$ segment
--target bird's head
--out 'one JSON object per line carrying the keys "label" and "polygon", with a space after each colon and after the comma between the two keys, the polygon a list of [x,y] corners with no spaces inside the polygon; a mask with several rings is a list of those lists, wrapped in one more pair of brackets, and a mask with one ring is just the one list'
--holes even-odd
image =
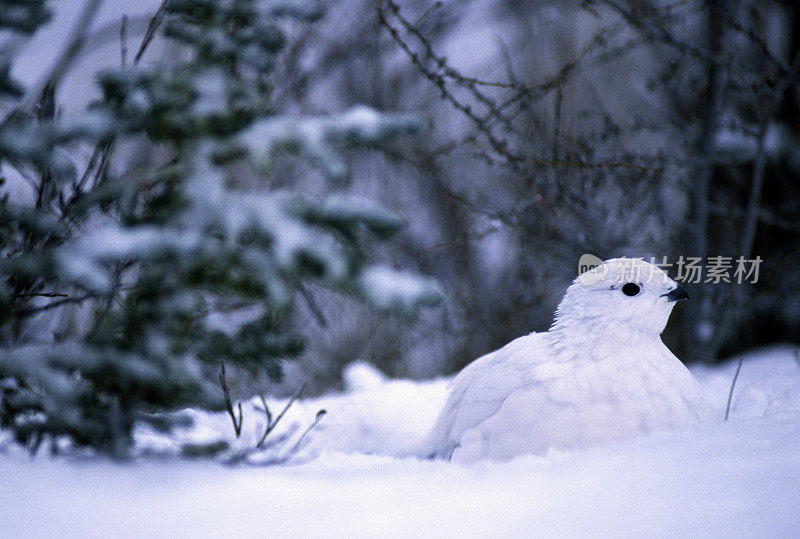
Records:
{"label": "bird's head", "polygon": [[608,260],[578,276],[566,292],[557,310],[553,327],[592,334],[602,333],[605,337],[612,333],[626,339],[636,335],[659,336],[664,329],[676,301],[688,298],[688,294],[659,267],[639,259],[617,258]]}

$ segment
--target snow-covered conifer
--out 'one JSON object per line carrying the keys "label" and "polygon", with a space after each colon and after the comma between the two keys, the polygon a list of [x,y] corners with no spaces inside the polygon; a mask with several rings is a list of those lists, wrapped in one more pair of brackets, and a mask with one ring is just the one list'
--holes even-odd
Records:
{"label": "snow-covered conifer", "polygon": [[[438,287],[429,279],[370,264],[361,245],[366,236],[387,239],[405,224],[398,215],[369,201],[338,194],[324,198],[293,192],[255,192],[236,189],[232,176],[234,167],[268,168],[278,152],[291,152],[309,160],[340,186],[348,171],[338,153],[343,146],[379,144],[392,138],[420,132],[425,125],[413,115],[382,113],[364,106],[323,118],[277,116],[270,108],[271,73],[285,42],[281,21],[287,17],[309,22],[322,15],[319,3],[309,1],[172,0],[164,4],[163,34],[186,49],[185,59],[141,67],[138,62],[97,75],[103,96],[77,119],[55,115],[56,85],[48,84],[31,111],[25,108],[27,89],[7,75],[14,58],[0,58],[0,162],[30,180],[37,193],[33,206],[2,200],[0,230],[0,422],[22,442],[36,447],[45,438],[66,440],[117,455],[126,454],[136,422],[147,421],[169,430],[169,412],[188,406],[219,410],[226,405],[215,376],[222,361],[280,378],[280,361],[298,354],[304,346],[301,337],[287,333],[281,317],[291,306],[296,288],[306,281],[359,297],[380,309],[408,316],[440,299]],[[172,156],[165,164],[114,174],[105,165],[121,140],[144,135]],[[44,2],[0,1],[0,25],[26,36],[48,19]],[[79,171],[70,152],[78,142],[97,145],[86,171]],[[209,316],[230,316],[229,332],[208,326]]]}

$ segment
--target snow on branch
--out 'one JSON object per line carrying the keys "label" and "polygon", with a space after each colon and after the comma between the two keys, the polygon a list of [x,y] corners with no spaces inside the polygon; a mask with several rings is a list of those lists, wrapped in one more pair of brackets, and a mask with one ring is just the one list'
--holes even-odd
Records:
{"label": "snow on branch", "polygon": [[268,166],[277,152],[285,151],[309,158],[322,170],[331,181],[342,182],[348,179],[347,165],[336,150],[336,146],[351,145],[363,145],[368,146],[381,144],[399,136],[419,134],[427,125],[415,115],[404,113],[383,113],[369,107],[361,105],[339,114],[321,117],[281,117],[273,118],[254,124],[239,138],[253,155],[263,160],[263,164]]}

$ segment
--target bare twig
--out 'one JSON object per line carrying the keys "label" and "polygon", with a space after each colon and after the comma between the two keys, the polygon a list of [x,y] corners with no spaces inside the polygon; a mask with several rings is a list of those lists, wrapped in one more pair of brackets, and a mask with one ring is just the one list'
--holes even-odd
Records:
{"label": "bare twig", "polygon": [[748,258],[752,253],[760,210],[760,203],[764,180],[767,157],[766,153],[766,140],[767,130],[780,104],[787,89],[791,87],[797,79],[800,68],[800,54],[798,54],[790,70],[775,88],[771,105],[761,122],[758,138],[758,146],[757,155],[753,167],[750,196],[749,197],[740,250],[741,255]]}
{"label": "bare twig", "polygon": [[121,66],[124,70],[127,65],[127,57],[128,53],[127,46],[127,35],[128,19],[127,15],[123,15],[121,20],[120,27],[120,58]]}
{"label": "bare twig", "polygon": [[[114,21],[103,24],[98,24],[87,36],[80,54],[84,55],[89,52],[95,51],[108,45],[119,43],[121,28],[121,20],[118,22]],[[131,16],[126,15],[125,33],[127,38],[134,36],[143,36],[145,33],[152,16],[138,15]]]}
{"label": "bare twig", "polygon": [[220,382],[224,397],[226,410],[231,417],[234,429],[237,439],[240,437],[243,421],[243,416],[241,402],[238,403],[238,408],[239,416],[237,420],[232,403],[228,386],[227,385],[225,365],[222,361],[220,368],[219,380]]}
{"label": "bare twig", "polygon": [[421,28],[428,19],[432,14],[432,13],[438,9],[442,6],[442,1],[437,1],[429,7],[417,21],[414,26],[417,29]]}
{"label": "bare twig", "polygon": [[278,434],[272,438],[261,448],[251,447],[242,448],[231,453],[227,457],[223,462],[227,465],[234,466],[244,462],[253,465],[264,466],[284,464],[291,458],[292,454],[288,452],[269,457],[264,460],[259,459],[256,463],[248,458],[256,454],[263,456],[266,449],[285,443],[297,432],[299,425],[295,423],[289,426],[285,431]]}
{"label": "bare twig", "polygon": [[306,302],[310,310],[321,327],[326,328],[328,327],[328,323],[324,314],[316,302],[310,291],[300,283],[297,283],[296,286],[299,291]]}
{"label": "bare twig", "polygon": [[773,55],[764,39],[756,33],[752,26],[744,26],[734,18],[722,12],[718,14],[721,18],[731,29],[744,36],[757,47],[765,59],[767,59],[774,69],[778,72],[778,76],[784,77],[791,72],[791,67],[787,65],[779,59]]}
{"label": "bare twig", "polygon": [[[554,168],[593,169],[620,169],[641,172],[662,172],[661,167],[655,167],[613,159],[598,159],[562,158],[556,153],[545,159],[530,156],[513,147],[506,136],[517,133],[524,140],[528,139],[512,122],[514,116],[528,107],[530,102],[555,91],[559,97],[556,101],[556,130],[554,148],[558,145],[559,137],[558,129],[564,87],[572,73],[582,65],[591,52],[603,46],[611,36],[621,33],[627,26],[619,22],[601,28],[553,77],[538,85],[525,85],[517,82],[511,71],[508,76],[511,82],[494,82],[466,76],[450,66],[446,58],[438,54],[428,38],[420,32],[419,28],[403,16],[395,0],[385,0],[377,3],[378,20],[419,71],[436,86],[442,99],[449,103],[471,121],[477,134],[487,141],[494,155],[506,166],[525,179],[527,187],[534,193],[536,201],[544,206],[552,216],[558,215],[539,188],[540,175],[531,173],[531,168],[550,170]],[[479,88],[489,86],[512,91],[512,95],[499,102]],[[466,88],[472,95],[483,112],[478,112],[466,101],[455,93],[456,88]],[[411,35],[422,47],[422,53],[416,53],[404,35]],[[491,165],[495,164],[490,156],[482,152],[481,156]],[[470,134],[463,140],[475,142],[475,135]],[[502,134],[498,134],[497,127],[502,128]]]}
{"label": "bare twig", "polygon": [[101,142],[96,145],[83,173],[77,182],[73,184],[72,194],[69,197],[61,206],[61,218],[64,219],[68,216],[68,211],[77,201],[82,195],[94,171],[94,177],[98,178],[107,162],[107,158],[110,151],[111,146],[110,142]]}
{"label": "bare twig", "polygon": [[315,419],[301,435],[295,444],[290,451],[289,454],[293,454],[297,451],[306,435],[314,428],[327,413],[323,408],[317,412]]}
{"label": "bare twig", "polygon": [[[378,15],[379,21],[389,32],[392,37],[409,57],[414,65],[439,88],[442,97],[467,116],[486,137],[495,151],[506,158],[511,163],[520,162],[524,157],[516,155],[509,150],[507,141],[498,138],[486,127],[485,122],[475,114],[470,106],[464,104],[459,100],[448,90],[444,76],[427,68],[417,53],[412,51],[409,46],[402,38],[399,32],[388,20],[382,6],[378,3]],[[469,83],[473,92],[480,96],[478,100],[486,100],[485,96],[475,89],[475,85],[486,84],[485,81],[463,76],[448,67],[446,61],[435,53],[427,40],[406,20],[399,14],[399,6],[391,0],[387,0],[388,4],[394,15],[406,29],[415,35],[422,42],[428,57],[434,59],[436,66],[445,72],[448,76],[462,83]],[[494,106],[490,101],[489,106],[490,113],[498,114]],[[502,87],[511,87],[504,84],[491,84]]]}
{"label": "bare twig", "polygon": [[49,298],[56,297],[65,297],[63,298],[69,297],[68,294],[61,293],[57,292],[40,292],[36,293],[22,293],[17,295],[18,298],[35,297],[45,297]]}
{"label": "bare twig", "polygon": [[496,226],[489,226],[485,230],[471,233],[467,232],[461,236],[452,240],[421,249],[418,253],[421,254],[428,254],[438,250],[450,248],[455,246],[467,244],[473,241],[482,239],[494,233],[498,232],[501,228]]}
{"label": "bare twig", "polygon": [[15,311],[14,314],[17,316],[23,317],[47,311],[69,304],[74,304],[81,303],[88,300],[97,298],[97,296],[93,294],[86,294],[81,296],[67,297],[41,306],[29,307]]}
{"label": "bare twig", "polygon": [[138,63],[138,62],[154,37],[157,30],[163,21],[166,11],[167,0],[163,0],[158,9],[150,20],[147,30],[138,50],[134,57],[134,63]]}
{"label": "bare twig", "polygon": [[734,389],[742,364],[743,360],[743,356],[740,357],[734,377],[732,381],[730,389],[726,407],[726,411],[724,420],[727,421],[729,416],[730,408]]}
{"label": "bare twig", "polygon": [[305,389],[306,385],[305,382],[301,387],[289,400],[283,409],[274,420],[274,423],[271,419],[272,417],[263,395],[261,398],[264,408],[263,412],[267,415],[267,425],[263,434],[259,442],[257,443],[256,448],[260,449],[263,445],[267,437],[277,425],[291,406],[301,395]]}
{"label": "bare twig", "polygon": [[618,2],[614,0],[601,0],[615,11],[625,20],[634,27],[637,28],[650,38],[654,40],[662,42],[681,51],[689,53],[697,58],[713,64],[720,64],[724,62],[724,58],[719,54],[687,42],[681,41],[668,31],[652,22],[648,21],[634,13],[633,11],[625,8]]}
{"label": "bare twig", "polygon": [[506,71],[506,75],[510,82],[514,84],[519,84],[517,78],[515,74],[513,65],[507,44],[503,40],[500,35],[494,35],[495,39],[498,43],[499,48],[504,60]]}

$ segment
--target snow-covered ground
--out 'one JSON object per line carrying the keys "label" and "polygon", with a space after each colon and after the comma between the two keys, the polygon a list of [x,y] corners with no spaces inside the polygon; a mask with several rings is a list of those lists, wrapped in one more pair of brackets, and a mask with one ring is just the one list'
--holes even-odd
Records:
{"label": "snow-covered ground", "polygon": [[[147,536],[238,537],[331,536],[363,537],[404,536],[458,537],[467,536],[702,536],[797,537],[800,531],[800,351],[784,345],[746,355],[734,392],[729,421],[722,420],[738,357],[719,367],[696,367],[693,371],[719,413],[720,422],[700,431],[652,434],[647,437],[588,450],[525,457],[506,462],[484,462],[469,466],[418,460],[409,455],[430,426],[446,396],[446,380],[420,383],[384,379],[367,367],[355,365],[347,373],[349,389],[345,393],[296,402],[268,439],[276,439],[296,424],[295,434],[251,460],[282,457],[321,408],[328,412],[289,461],[279,465],[223,465],[215,462],[149,458],[121,465],[94,459],[51,459],[43,455],[33,460],[8,447],[0,462],[0,537],[54,536],[73,537]],[[233,436],[228,416],[196,414],[197,426],[183,436],[197,441]],[[237,447],[253,447],[264,416],[245,404],[245,426]],[[139,435],[142,448],[172,450],[171,442],[143,430]],[[270,402],[273,412],[280,412],[281,402]]]}

